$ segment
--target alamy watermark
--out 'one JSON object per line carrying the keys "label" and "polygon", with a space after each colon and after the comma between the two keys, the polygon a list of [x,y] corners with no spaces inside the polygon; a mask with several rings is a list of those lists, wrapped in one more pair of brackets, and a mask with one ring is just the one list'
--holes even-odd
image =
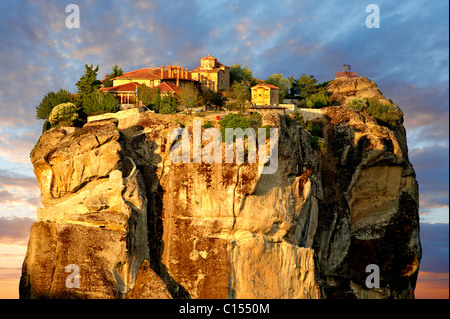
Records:
{"label": "alamy watermark", "polygon": [[70,273],[66,278],[65,284],[67,288],[71,289],[74,288],[80,288],[80,270],[78,265],[74,264],[70,264],[65,268],[65,272],[70,272]]}
{"label": "alamy watermark", "polygon": [[366,13],[370,13],[366,18],[366,19],[365,23],[367,28],[371,29],[372,28],[380,28],[380,10],[378,5],[374,4],[370,4],[365,8]]}
{"label": "alamy watermark", "polygon": [[[273,174],[277,171],[278,165],[278,128],[258,128],[258,135],[253,128],[247,128],[245,131],[241,128],[224,128],[225,138],[224,156],[223,157],[222,142],[223,138],[220,130],[216,128],[209,128],[204,130],[202,135],[201,120],[193,120],[192,137],[188,130],[184,128],[173,129],[170,133],[168,142],[170,146],[170,157],[172,162],[177,163],[191,163],[191,148],[192,150],[192,163],[245,163],[245,138],[247,138],[247,163],[256,163],[258,158],[259,168],[260,174]],[[267,147],[267,132],[270,132],[269,147]],[[202,142],[209,142],[202,147]]]}
{"label": "alamy watermark", "polygon": [[380,270],[377,264],[369,264],[368,266],[367,264],[365,271],[367,273],[371,272],[370,273],[366,278],[365,283],[367,288],[371,289],[376,288],[380,288]]}
{"label": "alamy watermark", "polygon": [[74,28],[80,28],[80,10],[78,5],[74,4],[68,4],[65,9],[66,13],[70,13],[66,18],[65,23],[67,28],[71,29]]}

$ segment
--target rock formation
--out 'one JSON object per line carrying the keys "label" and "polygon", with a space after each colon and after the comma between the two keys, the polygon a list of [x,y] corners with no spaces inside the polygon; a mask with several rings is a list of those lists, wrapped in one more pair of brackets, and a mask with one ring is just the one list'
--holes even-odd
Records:
{"label": "rock formation", "polygon": [[[260,174],[257,163],[172,163],[168,133],[181,125],[173,119],[181,117],[143,112],[132,116],[91,122],[69,135],[63,129],[53,129],[44,133],[31,155],[44,206],[37,211],[37,219],[32,228],[20,284],[20,298],[413,298],[421,254],[419,238],[418,189],[413,168],[408,160],[405,130],[400,122],[393,130],[378,124],[375,119],[345,106],[349,97],[373,97],[384,99],[374,83],[364,78],[334,80],[328,87],[330,96],[343,105],[324,108],[323,115],[312,123],[320,128],[326,151],[312,148],[310,133],[289,115],[265,114],[261,124],[279,128],[278,169],[275,174]],[[380,271],[380,288],[368,288],[366,266],[376,264]],[[79,266],[79,287],[68,288],[69,265]],[[192,132],[192,118],[185,117],[186,128]]]}

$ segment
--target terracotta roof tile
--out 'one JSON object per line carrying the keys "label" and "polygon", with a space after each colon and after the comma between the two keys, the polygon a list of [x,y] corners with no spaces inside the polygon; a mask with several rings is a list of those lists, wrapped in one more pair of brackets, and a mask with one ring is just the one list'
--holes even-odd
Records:
{"label": "terracotta roof tile", "polygon": [[165,93],[167,92],[179,94],[181,93],[181,88],[172,83],[168,82],[163,82],[156,86],[156,88],[159,88],[160,92]]}
{"label": "terracotta roof tile", "polygon": [[161,78],[160,74],[161,76],[160,68],[144,68],[140,69],[124,73],[122,76],[119,76],[112,79],[112,80],[125,79],[149,79],[149,80]]}
{"label": "terracotta roof tile", "polygon": [[260,86],[268,87],[274,89],[279,89],[279,88],[273,85],[265,83],[260,83],[252,87],[252,89],[257,87]]}
{"label": "terracotta roof tile", "polygon": [[122,84],[117,86],[109,87],[104,87],[100,88],[101,91],[106,92],[133,92],[137,89],[136,88],[140,86],[141,85],[139,83],[131,82],[128,83]]}
{"label": "terracotta roof tile", "polygon": [[218,60],[216,58],[211,56],[208,54],[208,55],[200,59],[201,60]]}

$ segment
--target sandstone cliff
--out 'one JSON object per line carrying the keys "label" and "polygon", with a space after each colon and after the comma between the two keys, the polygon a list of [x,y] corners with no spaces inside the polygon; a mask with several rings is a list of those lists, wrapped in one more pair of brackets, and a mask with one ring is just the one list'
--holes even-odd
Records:
{"label": "sandstone cliff", "polygon": [[[408,160],[405,131],[400,122],[394,130],[380,125],[371,117],[342,105],[323,108],[323,115],[313,121],[320,128],[326,151],[312,149],[311,134],[299,123],[285,115],[271,114],[263,116],[262,123],[279,128],[278,169],[275,174],[261,175],[257,164],[173,163],[169,157],[168,133],[180,125],[173,119],[181,117],[142,112],[128,117],[91,122],[71,135],[60,129],[52,129],[43,135],[31,155],[45,208],[38,209],[23,267],[20,288],[20,298],[413,298],[421,254],[419,238],[418,189],[413,168]],[[374,83],[364,78],[333,81],[328,88],[333,99],[345,104],[349,97],[373,97],[384,99]],[[368,264],[378,265],[380,270],[380,288],[368,288],[365,283]],[[79,266],[79,287],[67,288],[68,265]],[[192,118],[186,117],[183,121],[192,133]]]}

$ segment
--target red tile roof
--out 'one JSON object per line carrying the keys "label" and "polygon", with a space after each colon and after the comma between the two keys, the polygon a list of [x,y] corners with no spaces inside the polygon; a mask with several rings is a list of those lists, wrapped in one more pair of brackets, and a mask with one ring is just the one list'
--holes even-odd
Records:
{"label": "red tile roof", "polygon": [[216,58],[211,56],[208,54],[208,55],[200,59],[201,60],[218,60]]}
{"label": "red tile roof", "polygon": [[168,82],[163,82],[156,86],[156,88],[159,88],[160,92],[163,93],[167,93],[167,92],[179,94],[181,93],[181,88],[172,83]]}
{"label": "red tile roof", "polygon": [[268,87],[270,88],[279,90],[279,88],[273,85],[265,83],[260,83],[252,87],[252,89],[257,87],[260,86]]}
{"label": "red tile roof", "polygon": [[206,56],[200,59],[201,61],[204,60],[216,60],[216,64],[216,68],[212,69],[208,69],[206,70],[201,68],[201,66],[195,68],[193,71],[198,72],[204,72],[211,73],[218,72],[222,69],[220,68],[229,68],[229,67],[217,61],[217,58],[213,57],[208,54],[208,56]]}
{"label": "red tile roof", "polygon": [[221,63],[217,61],[216,64],[220,69],[222,67],[227,68],[231,68],[228,66],[224,65]]}
{"label": "red tile roof", "polygon": [[[112,79],[111,80],[127,79],[130,80],[136,79],[145,80],[174,79],[177,78],[175,71],[171,77],[168,69],[171,68],[175,70],[182,67],[174,65],[165,68],[163,72],[163,77],[161,77],[161,68],[144,68],[124,73],[123,75]],[[188,75],[187,79],[191,80],[191,71],[188,71]],[[186,79],[184,76],[184,72],[181,72],[180,79]]]}
{"label": "red tile roof", "polygon": [[112,80],[123,79],[148,79],[146,80],[160,79],[161,77],[161,73],[160,68],[144,68],[140,69],[124,73],[122,76],[119,76],[112,79]]}
{"label": "red tile roof", "polygon": [[104,87],[100,88],[101,91],[106,92],[135,92],[137,87],[141,86],[140,85],[139,83],[131,82],[123,84],[117,86],[109,87]]}

